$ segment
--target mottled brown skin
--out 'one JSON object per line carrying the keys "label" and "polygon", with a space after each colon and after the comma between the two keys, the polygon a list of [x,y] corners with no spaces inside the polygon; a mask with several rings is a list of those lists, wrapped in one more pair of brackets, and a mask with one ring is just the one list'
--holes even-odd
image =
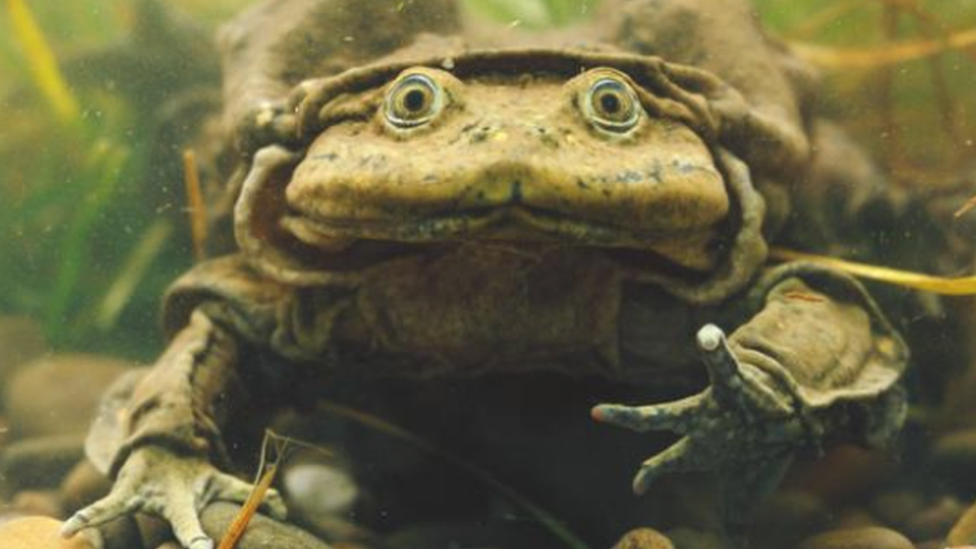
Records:
{"label": "mottled brown skin", "polygon": [[[382,376],[422,377],[549,371],[654,385],[705,368],[712,384],[698,395],[651,406],[600,405],[591,411],[595,419],[641,431],[672,430],[682,438],[641,465],[633,487],[642,493],[657,476],[674,471],[714,471],[725,485],[730,519],[774,486],[795,452],[835,437],[882,445],[900,428],[904,407],[899,381],[908,350],[858,283],[844,276],[801,264],[764,269],[766,247],[788,207],[787,184],[800,183],[809,161],[801,71],[761,37],[738,1],[716,19],[693,0],[609,2],[605,14],[579,35],[589,42],[564,49],[559,43],[503,48],[476,38],[419,36],[418,19],[407,15],[372,59],[349,59],[340,40],[333,64],[312,62],[292,45],[289,24],[316,36],[329,34],[325,13],[344,2],[270,1],[241,19],[228,63],[233,71],[228,113],[242,150],[243,166],[229,190],[236,198],[234,222],[240,253],[201,264],[173,287],[167,302],[167,325],[175,339],[117,416],[99,420],[89,445],[92,458],[118,479],[113,493],[69,520],[67,534],[140,509],[163,515],[190,549],[210,547],[195,513],[212,499],[242,499],[248,486],[214,468],[228,462],[220,431],[261,386],[261,372],[249,361],[257,355],[277,355],[308,368]],[[704,43],[659,42],[668,19],[671,13],[692,38],[711,28],[734,43],[756,48],[736,64]],[[282,27],[248,42],[278,12]],[[297,57],[292,66],[305,82],[275,64]],[[634,26],[649,9],[663,17]],[[242,70],[241,51],[256,61]],[[438,18],[434,27],[456,27]]]}

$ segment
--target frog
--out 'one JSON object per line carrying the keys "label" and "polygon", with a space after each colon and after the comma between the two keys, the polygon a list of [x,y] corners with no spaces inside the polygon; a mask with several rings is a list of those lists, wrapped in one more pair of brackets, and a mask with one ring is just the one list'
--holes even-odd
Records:
{"label": "frog", "polygon": [[[861,284],[841,272],[802,262],[769,265],[769,246],[787,231],[792,186],[810,184],[825,123],[814,112],[816,76],[761,30],[744,0],[710,0],[606,0],[589,22],[565,31],[534,33],[472,24],[454,0],[391,3],[379,0],[264,0],[222,30],[225,99],[223,124],[238,161],[221,198],[237,244],[231,252],[201,263],[175,282],[164,299],[164,323],[171,342],[149,372],[109,414],[110,429],[96,422],[87,446],[90,459],[115,481],[108,496],[76,512],[63,526],[66,537],[138,511],[159,515],[170,524],[179,543],[191,549],[213,548],[197,514],[211,501],[246,501],[252,485],[229,473],[233,457],[222,435],[240,411],[256,404],[285,407],[310,373],[408,379],[421,384],[444,378],[545,373],[662,388],[676,378],[708,377],[700,392],[658,402],[601,402],[579,412],[597,422],[642,433],[673,432],[676,440],[638,465],[631,489],[642,495],[663,477],[687,471],[705,471],[718,479],[728,523],[744,523],[752,504],[775,487],[796,455],[841,439],[883,448],[893,442],[905,418],[906,401],[901,379],[910,355],[905,342]],[[265,511],[282,521],[286,513],[280,495],[271,492]]]}

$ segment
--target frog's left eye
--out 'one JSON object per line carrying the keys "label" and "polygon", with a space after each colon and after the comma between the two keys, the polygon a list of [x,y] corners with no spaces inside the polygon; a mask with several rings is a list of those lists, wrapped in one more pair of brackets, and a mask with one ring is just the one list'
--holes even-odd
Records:
{"label": "frog's left eye", "polygon": [[385,112],[387,120],[393,125],[399,128],[409,129],[423,125],[431,121],[443,109],[444,97],[443,89],[431,78],[422,74],[413,74],[403,78],[388,92],[385,103]]}
{"label": "frog's left eye", "polygon": [[617,133],[624,133],[635,127],[639,122],[642,109],[636,94],[628,83],[616,77],[602,77],[594,82],[583,99],[583,109],[590,121],[600,128],[609,131]]}

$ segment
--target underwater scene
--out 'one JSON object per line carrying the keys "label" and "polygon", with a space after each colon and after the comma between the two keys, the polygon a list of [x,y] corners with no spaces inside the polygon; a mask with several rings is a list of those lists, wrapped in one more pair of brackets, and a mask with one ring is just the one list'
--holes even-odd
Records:
{"label": "underwater scene", "polygon": [[4,0],[0,11],[0,549],[976,549],[976,77],[976,0],[75,0],[68,2]]}

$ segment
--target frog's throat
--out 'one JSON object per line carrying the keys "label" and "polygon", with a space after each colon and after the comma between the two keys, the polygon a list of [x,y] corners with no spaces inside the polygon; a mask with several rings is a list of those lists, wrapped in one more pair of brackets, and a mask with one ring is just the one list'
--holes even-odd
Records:
{"label": "frog's throat", "polygon": [[[369,268],[377,263],[377,257],[366,254],[330,254],[321,246],[309,246],[283,223],[289,214],[284,194],[292,172],[303,156],[279,146],[269,146],[254,155],[235,210],[235,235],[246,258],[260,271],[280,282],[296,285],[358,285]],[[764,200],[752,185],[748,168],[732,154],[719,148],[715,155],[716,166],[722,172],[733,207],[728,224],[729,236],[725,242],[726,251],[718,266],[704,276],[691,278],[660,268],[659,263],[621,265],[628,279],[657,285],[689,302],[705,304],[719,301],[744,287],[766,260],[767,248],[761,231],[765,208]]]}

